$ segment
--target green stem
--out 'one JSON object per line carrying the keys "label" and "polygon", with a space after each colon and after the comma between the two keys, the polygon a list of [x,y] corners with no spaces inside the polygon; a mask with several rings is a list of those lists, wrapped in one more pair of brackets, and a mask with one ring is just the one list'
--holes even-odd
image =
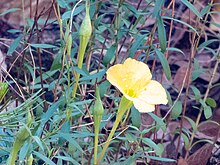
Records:
{"label": "green stem", "polygon": [[18,140],[17,139],[13,145],[13,147],[9,158],[7,162],[7,165],[15,165],[15,163],[17,156],[18,152],[23,144],[23,143]]}
{"label": "green stem", "polygon": [[[88,43],[88,39],[89,38],[85,37],[82,36],[80,41],[81,41],[80,43],[78,57],[77,61],[78,65],[77,64],[78,68],[82,69],[83,61],[86,48],[86,47]],[[76,73],[75,82],[72,93],[72,97],[75,98],[76,93],[79,81],[80,75],[77,71]]]}
{"label": "green stem", "polygon": [[[83,61],[86,48],[90,38],[92,32],[91,21],[89,14],[89,4],[88,0],[86,2],[86,14],[84,19],[81,25],[79,33],[80,38],[79,51],[77,59],[78,68],[81,69],[82,69]],[[75,98],[76,93],[80,76],[80,74],[78,73],[76,73],[75,80],[75,82],[72,93],[72,98]]]}
{"label": "green stem", "polygon": [[109,135],[103,148],[103,150],[102,150],[97,162],[97,164],[100,164],[100,162],[102,159],[110,143],[110,141],[111,141],[114,134],[123,116],[127,109],[128,109],[132,106],[133,102],[128,100],[123,96],[120,103],[118,111],[115,122]]}
{"label": "green stem", "polygon": [[32,165],[33,163],[33,155],[32,154],[28,157],[27,164],[28,165]]}
{"label": "green stem", "polygon": [[94,118],[94,130],[95,134],[94,145],[94,165],[97,165],[97,161],[98,147],[98,137],[100,125],[102,117],[102,115],[95,115]]}

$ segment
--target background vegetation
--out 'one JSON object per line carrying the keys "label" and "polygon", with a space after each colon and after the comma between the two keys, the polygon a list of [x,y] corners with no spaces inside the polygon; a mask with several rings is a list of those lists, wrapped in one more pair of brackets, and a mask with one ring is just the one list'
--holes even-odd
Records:
{"label": "background vegetation", "polygon": [[[14,156],[17,164],[93,164],[94,154],[94,146],[93,109],[95,98],[95,87],[99,87],[101,99],[104,109],[100,129],[98,153],[102,150],[102,145],[106,140],[114,122],[121,96],[120,92],[106,80],[106,70],[114,64],[121,63],[129,57],[145,62],[150,68],[154,79],[162,83],[167,92],[169,103],[165,106],[156,106],[155,112],[140,114],[133,106],[119,126],[101,164],[164,164],[195,165],[216,164],[220,163],[219,151],[220,119],[220,77],[219,32],[220,24],[219,20],[220,0],[214,0],[136,0],[114,0],[110,1],[90,0],[89,4],[90,8],[89,14],[91,19],[92,33],[85,51],[82,66],[78,65],[77,58],[79,49],[80,27],[85,15],[85,1],[65,0],[13,0],[9,2],[2,0],[0,4],[0,46],[1,50],[0,55],[0,99],[1,103],[0,124],[0,160],[3,165]],[[76,94],[73,98],[72,93],[77,75],[80,75]]]}

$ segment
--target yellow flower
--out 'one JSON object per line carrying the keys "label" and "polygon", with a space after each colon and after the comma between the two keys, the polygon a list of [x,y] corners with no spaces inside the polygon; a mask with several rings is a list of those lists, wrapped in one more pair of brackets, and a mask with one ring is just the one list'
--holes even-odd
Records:
{"label": "yellow flower", "polygon": [[154,80],[150,80],[152,79],[152,75],[149,68],[145,63],[141,62],[138,61],[134,59],[129,58],[125,60],[124,64],[118,64],[113,66],[108,69],[107,74],[107,78],[110,83],[118,88],[122,93],[128,100],[132,101],[136,109],[137,109],[141,112],[151,112],[155,110],[155,105],[158,104],[167,104],[168,100],[167,101],[167,96],[165,90],[160,83]]}

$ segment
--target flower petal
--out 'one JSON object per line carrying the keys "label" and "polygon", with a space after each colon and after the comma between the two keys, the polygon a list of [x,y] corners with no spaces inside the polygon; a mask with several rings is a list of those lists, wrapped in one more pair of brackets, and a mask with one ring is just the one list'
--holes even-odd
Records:
{"label": "flower petal", "polygon": [[139,112],[144,113],[151,112],[155,110],[155,105],[151,104],[148,104],[148,103],[138,99],[133,99],[133,103],[135,107]]}
{"label": "flower petal", "polygon": [[123,93],[124,93],[123,89],[123,85],[124,85],[122,80],[123,76],[124,75],[120,73],[125,71],[121,71],[124,70],[123,65],[124,64],[118,64],[116,65],[115,65],[109,68],[106,73],[107,75],[107,79],[111,84],[115,86]]}
{"label": "flower petal", "polygon": [[148,84],[152,77],[149,67],[144,63],[130,58],[129,58],[123,63],[125,64],[118,64],[113,66],[109,68],[106,74],[107,74],[107,78],[110,82],[111,84],[115,86],[124,94],[127,99],[131,100],[131,99],[136,97],[144,87]]}
{"label": "flower petal", "polygon": [[139,101],[147,102],[149,104],[164,104],[164,105],[168,103],[166,92],[162,85],[158,82],[154,80],[151,80],[149,84],[146,87],[140,94],[137,99],[141,100]]}

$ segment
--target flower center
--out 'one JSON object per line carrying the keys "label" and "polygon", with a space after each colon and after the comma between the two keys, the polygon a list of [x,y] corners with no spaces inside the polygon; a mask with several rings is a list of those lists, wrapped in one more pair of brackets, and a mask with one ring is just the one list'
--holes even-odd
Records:
{"label": "flower center", "polygon": [[138,95],[137,94],[136,90],[135,90],[131,88],[129,90],[128,88],[126,92],[130,97],[134,98]]}

